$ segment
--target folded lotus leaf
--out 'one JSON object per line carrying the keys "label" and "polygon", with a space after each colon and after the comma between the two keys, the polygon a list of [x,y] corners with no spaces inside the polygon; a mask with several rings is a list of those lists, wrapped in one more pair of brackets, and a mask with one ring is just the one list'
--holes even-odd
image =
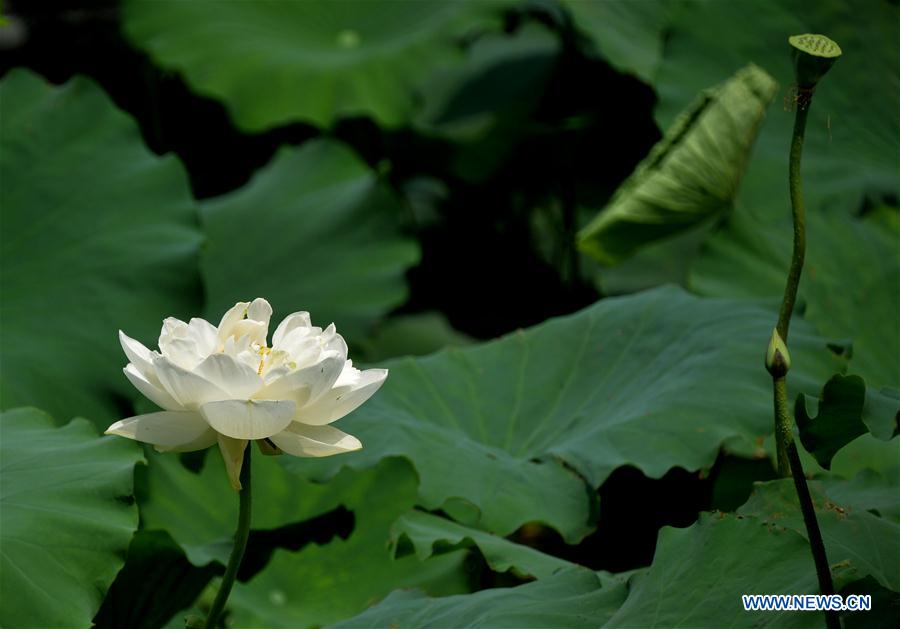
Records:
{"label": "folded lotus leaf", "polygon": [[663,138],[615,193],[610,202],[579,234],[579,248],[606,265],[616,264],[645,244],[685,230],[731,207],[745,169],[757,131],[777,90],[777,82],[760,67],[750,64],[722,84],[702,92],[695,102],[679,116]]}

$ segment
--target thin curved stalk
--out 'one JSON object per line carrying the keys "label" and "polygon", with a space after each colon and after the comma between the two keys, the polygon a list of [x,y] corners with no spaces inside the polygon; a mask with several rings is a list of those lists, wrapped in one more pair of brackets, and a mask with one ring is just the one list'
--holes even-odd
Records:
{"label": "thin curved stalk", "polygon": [[245,447],[240,477],[242,488],[239,492],[239,509],[238,524],[233,548],[218,592],[208,614],[205,625],[206,629],[214,629],[225,606],[237,575],[247,544],[249,536],[251,519],[251,444],[249,441]]}
{"label": "thin curved stalk", "polygon": [[793,219],[793,246],[791,264],[776,328],[783,341],[787,344],[790,321],[793,311],[805,257],[806,245],[805,220],[805,207],[802,193],[800,171],[806,124],[810,102],[797,108],[789,158],[789,186]]}

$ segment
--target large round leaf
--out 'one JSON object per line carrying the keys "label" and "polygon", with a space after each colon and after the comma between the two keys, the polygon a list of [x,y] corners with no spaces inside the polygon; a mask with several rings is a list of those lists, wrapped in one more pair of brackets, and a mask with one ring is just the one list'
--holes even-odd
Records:
{"label": "large round leaf", "polygon": [[625,579],[594,573],[584,568],[566,571],[539,581],[512,588],[496,588],[470,594],[433,599],[417,591],[397,591],[377,605],[355,617],[335,625],[333,629],[381,629],[385,627],[459,627],[540,628],[595,629],[601,626],[613,615],[627,595]]}
{"label": "large round leaf", "polygon": [[[360,437],[366,447],[337,461],[302,461],[302,469],[327,474],[341,464],[368,465],[387,455],[409,456],[421,476],[420,501],[428,509],[451,509],[455,518],[504,536],[528,521],[545,521],[573,542],[588,532],[588,492],[580,475],[595,489],[619,466],[632,465],[657,478],[674,466],[696,469],[711,466],[723,444],[732,452],[750,456],[766,456],[761,446],[772,431],[771,380],[762,365],[764,349],[776,317],[773,311],[749,302],[700,299],[675,288],[665,288],[627,297],[606,299],[580,312],[477,347],[445,351],[429,357],[388,362],[391,373],[379,394],[342,421],[347,430]],[[815,391],[837,367],[823,341],[811,335],[808,327],[799,322],[791,343],[795,366],[789,383],[798,390]],[[467,503],[470,514],[459,513]]]}
{"label": "large round leaf", "polygon": [[0,84],[0,135],[3,139],[0,154],[0,283],[3,295],[0,305],[0,360],[2,405],[7,408],[32,403],[62,417],[82,414],[105,426],[120,414],[110,393],[131,394],[131,389],[120,370],[125,362],[116,335],[118,328],[142,339],[156,336],[163,316],[196,313],[201,297],[196,259],[200,242],[195,213],[184,170],[175,157],[157,157],[144,147],[137,125],[115,107],[97,85],[80,77],[59,88],[26,71],[13,71]]}
{"label": "large round leaf", "polygon": [[378,3],[361,0],[305,0],[301,2],[266,1],[246,2],[127,0],[124,9],[124,31],[138,45],[148,50],[162,66],[181,71],[195,90],[223,101],[240,127],[254,132],[296,120],[327,126],[339,117],[367,115],[386,125],[398,125],[407,121],[414,108],[414,88],[434,69],[462,61],[458,40],[470,31],[498,27],[504,0],[461,0],[453,2],[398,2]]}
{"label": "large round leaf", "polygon": [[141,450],[134,443],[115,438],[98,439],[96,430],[84,419],[76,419],[64,427],[56,428],[50,416],[32,407],[0,413],[0,458],[3,464],[0,479],[0,590],[3,594],[0,610],[0,625],[9,629],[66,626],[88,626],[101,604],[104,594],[124,562],[129,543],[138,524],[138,513],[131,497],[134,465],[141,460]]}
{"label": "large round leaf", "polygon": [[332,141],[312,141],[297,149],[285,149],[243,189],[202,204],[201,213],[209,242],[204,251],[201,266],[207,290],[209,316],[218,316],[238,301],[264,296],[282,316],[301,309],[311,312],[315,324],[324,326],[333,321],[348,339],[360,338],[374,321],[406,299],[405,270],[418,260],[418,246],[399,232],[400,207],[396,199],[367,166],[347,148]]}

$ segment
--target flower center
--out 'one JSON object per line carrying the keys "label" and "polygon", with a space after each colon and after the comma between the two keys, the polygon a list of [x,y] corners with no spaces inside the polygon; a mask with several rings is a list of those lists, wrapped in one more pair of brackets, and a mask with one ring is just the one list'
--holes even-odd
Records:
{"label": "flower center", "polygon": [[257,372],[259,376],[262,375],[264,370],[266,356],[271,353],[271,348],[270,348],[262,344],[257,351],[260,357],[260,360]]}

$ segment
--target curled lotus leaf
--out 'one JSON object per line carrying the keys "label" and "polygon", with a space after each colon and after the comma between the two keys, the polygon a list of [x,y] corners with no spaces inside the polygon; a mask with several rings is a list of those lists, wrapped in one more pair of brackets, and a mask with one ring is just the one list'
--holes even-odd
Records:
{"label": "curled lotus leaf", "polygon": [[776,81],[760,67],[751,64],[742,69],[724,83],[702,92],[689,108],[683,111],[663,137],[616,192],[609,203],[579,234],[578,247],[607,266],[618,263],[646,244],[686,230],[729,209],[736,195],[760,125],[777,89]]}

